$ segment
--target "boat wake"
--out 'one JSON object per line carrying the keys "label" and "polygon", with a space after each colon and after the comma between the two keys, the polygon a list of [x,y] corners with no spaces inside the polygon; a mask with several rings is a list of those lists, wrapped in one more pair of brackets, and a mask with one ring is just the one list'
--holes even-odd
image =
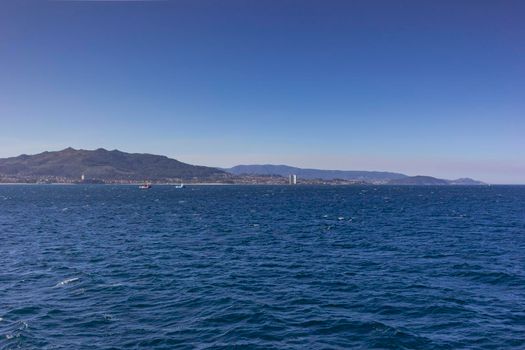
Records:
{"label": "boat wake", "polygon": [[80,279],[78,278],[68,278],[70,279],[66,279],[56,284],[55,287],[58,287],[66,285],[76,281]]}

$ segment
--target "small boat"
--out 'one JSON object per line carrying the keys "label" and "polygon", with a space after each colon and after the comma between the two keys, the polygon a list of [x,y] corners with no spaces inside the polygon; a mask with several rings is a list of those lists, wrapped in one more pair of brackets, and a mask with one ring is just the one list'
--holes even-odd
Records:
{"label": "small boat", "polygon": [[152,188],[151,184],[147,183],[145,183],[141,185],[140,184],[139,189],[150,189]]}
{"label": "small boat", "polygon": [[184,188],[184,184],[182,182],[180,185],[176,185],[175,188],[179,189],[183,189]]}

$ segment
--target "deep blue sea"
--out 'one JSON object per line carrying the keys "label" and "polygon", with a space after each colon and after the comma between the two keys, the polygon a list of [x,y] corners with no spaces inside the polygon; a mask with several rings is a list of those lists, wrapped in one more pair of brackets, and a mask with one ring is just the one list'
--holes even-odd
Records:
{"label": "deep blue sea", "polygon": [[525,349],[525,186],[449,187],[327,186],[190,186],[182,190],[160,185],[146,192],[134,186],[100,186],[0,185],[0,349]]}

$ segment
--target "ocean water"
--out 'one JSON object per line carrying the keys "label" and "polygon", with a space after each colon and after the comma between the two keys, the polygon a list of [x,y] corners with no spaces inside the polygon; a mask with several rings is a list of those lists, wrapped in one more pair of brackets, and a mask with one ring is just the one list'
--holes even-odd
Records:
{"label": "ocean water", "polygon": [[513,186],[472,187],[420,187],[210,186],[191,186],[182,190],[160,185],[146,192],[132,186],[34,186],[0,186],[0,349],[466,349],[525,349],[525,187]]}

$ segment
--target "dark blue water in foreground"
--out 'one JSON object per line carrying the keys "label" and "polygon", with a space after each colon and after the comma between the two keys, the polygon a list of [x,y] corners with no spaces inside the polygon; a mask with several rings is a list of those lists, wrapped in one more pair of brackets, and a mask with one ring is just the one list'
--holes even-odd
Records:
{"label": "dark blue water in foreground", "polygon": [[348,349],[525,349],[525,187],[273,187],[195,186],[183,190],[159,186],[147,191],[125,186],[0,186],[0,349],[177,349]]}

